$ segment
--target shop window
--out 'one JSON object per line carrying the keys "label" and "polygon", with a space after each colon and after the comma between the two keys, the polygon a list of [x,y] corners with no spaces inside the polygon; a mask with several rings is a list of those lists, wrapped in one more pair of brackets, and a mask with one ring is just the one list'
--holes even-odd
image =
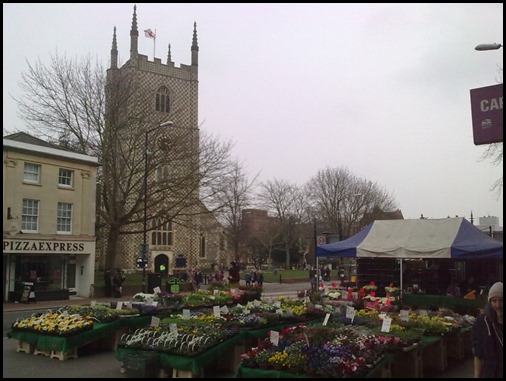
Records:
{"label": "shop window", "polygon": [[66,187],[70,188],[73,187],[73,173],[75,173],[71,170],[65,169],[60,168],[59,170],[58,185],[62,187]]}
{"label": "shop window", "polygon": [[29,163],[24,163],[24,167],[23,180],[25,182],[35,183],[39,183],[40,181],[40,165]]}
{"label": "shop window", "polygon": [[21,230],[23,232],[38,232],[39,203],[39,200],[27,199],[23,199],[22,209]]}
{"label": "shop window", "polygon": [[16,258],[16,267],[15,276],[17,280],[24,281],[35,282],[35,291],[42,291],[62,289],[64,285],[63,280],[62,271],[65,267],[64,258],[61,256],[47,255],[43,256],[37,255],[29,255],[25,256],[20,256]]}
{"label": "shop window", "polygon": [[72,232],[72,204],[66,203],[58,203],[57,218],[57,233],[67,233],[67,234]]}

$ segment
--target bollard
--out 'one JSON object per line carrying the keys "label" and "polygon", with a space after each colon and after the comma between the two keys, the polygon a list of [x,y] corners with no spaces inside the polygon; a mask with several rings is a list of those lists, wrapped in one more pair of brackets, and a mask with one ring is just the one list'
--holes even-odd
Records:
{"label": "bollard", "polygon": [[282,276],[283,275],[279,274],[279,282],[281,285],[282,281]]}

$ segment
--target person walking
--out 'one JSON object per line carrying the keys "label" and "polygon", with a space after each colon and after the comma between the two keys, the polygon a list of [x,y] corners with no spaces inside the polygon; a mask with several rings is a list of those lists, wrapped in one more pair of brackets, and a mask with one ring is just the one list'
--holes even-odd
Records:
{"label": "person walking", "polygon": [[259,287],[263,287],[263,284],[264,276],[261,270],[258,270],[257,273],[257,283]]}
{"label": "person walking", "polygon": [[472,328],[472,348],[474,359],[474,378],[503,378],[503,282],[496,282],[490,289],[488,295],[488,301],[484,309],[483,313],[478,316]]}
{"label": "person walking", "polygon": [[228,278],[229,282],[232,287],[238,287],[240,280],[240,272],[239,267],[235,261],[231,261],[231,266],[228,271],[229,275]]}
{"label": "person walking", "polygon": [[203,275],[200,269],[201,268],[197,268],[194,274],[194,279],[196,290],[199,290],[201,285],[203,282]]}
{"label": "person walking", "polygon": [[125,279],[124,275],[120,269],[117,269],[113,279],[113,289],[114,297],[119,299],[122,295],[122,285]]}

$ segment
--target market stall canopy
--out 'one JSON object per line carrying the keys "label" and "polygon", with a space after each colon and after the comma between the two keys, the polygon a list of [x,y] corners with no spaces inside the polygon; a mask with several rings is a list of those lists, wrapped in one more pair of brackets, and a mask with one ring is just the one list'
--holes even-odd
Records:
{"label": "market stall canopy", "polygon": [[317,257],[359,257],[400,258],[437,258],[470,259],[478,258],[483,259],[503,259],[503,243],[491,238],[468,221],[462,217],[435,219],[383,220],[375,221],[353,236],[343,241],[317,246]]}

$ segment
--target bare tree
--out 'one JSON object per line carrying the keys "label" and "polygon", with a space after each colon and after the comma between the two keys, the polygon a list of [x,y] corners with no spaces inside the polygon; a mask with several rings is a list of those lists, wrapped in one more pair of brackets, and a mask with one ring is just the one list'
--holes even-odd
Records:
{"label": "bare tree", "polygon": [[235,261],[239,261],[239,249],[242,238],[242,213],[251,203],[252,190],[258,174],[251,180],[246,176],[243,165],[238,160],[234,160],[230,166],[231,171],[222,180],[217,188],[217,192],[209,197],[209,203],[217,207],[217,215],[224,223],[227,228],[233,249],[234,257]]}
{"label": "bare tree", "polygon": [[307,197],[300,187],[283,180],[276,179],[260,184],[261,188],[258,197],[263,206],[272,212],[280,223],[282,240],[284,245],[286,257],[286,267],[290,269],[290,248],[299,240],[299,227],[305,216],[305,206]]}
{"label": "bare tree", "polygon": [[[275,247],[282,243],[282,237],[283,227],[279,223],[277,218],[272,217],[267,220],[267,222],[260,227],[259,235],[254,238],[255,242],[256,242],[266,249],[267,253],[267,261],[269,269],[270,269],[272,262],[272,253]],[[246,243],[250,246],[254,245],[251,243]],[[263,260],[264,258],[257,258]]]}
{"label": "bare tree", "polygon": [[107,242],[106,266],[115,266],[119,236],[126,234],[137,234],[143,231],[144,205],[150,212],[146,219],[149,231],[170,221],[191,226],[194,216],[206,211],[201,204],[220,191],[225,175],[231,173],[230,142],[222,142],[197,128],[184,128],[180,126],[156,129],[150,136],[149,141],[145,148],[146,126],[150,118],[147,109],[134,114],[129,105],[136,92],[136,85],[128,73],[112,72],[107,74],[116,77],[111,81],[106,79],[106,72],[98,63],[93,64],[89,57],[81,61],[59,57],[56,53],[47,66],[39,61],[34,65],[28,64],[28,71],[22,75],[21,87],[23,95],[15,99],[19,108],[19,115],[38,136],[61,141],[82,153],[97,156],[102,164],[97,179],[98,196],[97,231],[101,229]]}
{"label": "bare tree", "polygon": [[346,168],[341,167],[335,168],[327,168],[319,171],[306,185],[308,196],[311,200],[312,209],[319,221],[324,224],[327,229],[334,232],[342,239],[355,233],[359,222],[365,213],[372,211],[374,207],[379,207],[384,210],[392,210],[396,205],[392,195],[381,188],[377,183],[356,177]]}
{"label": "bare tree", "polygon": [[[492,143],[487,146],[481,157],[482,160],[490,160],[494,166],[502,166],[503,160],[503,142],[499,143]],[[495,191],[498,197],[502,196],[503,182],[503,176],[501,176],[491,185],[491,191]]]}

